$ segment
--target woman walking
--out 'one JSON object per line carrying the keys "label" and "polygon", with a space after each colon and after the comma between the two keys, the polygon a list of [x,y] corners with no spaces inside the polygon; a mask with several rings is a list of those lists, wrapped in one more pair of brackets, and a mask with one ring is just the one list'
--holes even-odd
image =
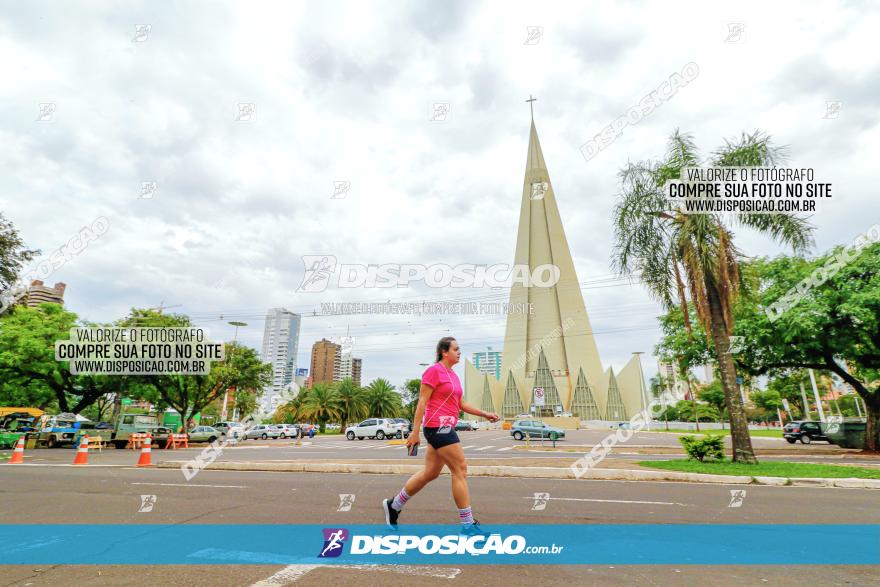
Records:
{"label": "woman walking", "polygon": [[462,400],[463,388],[452,367],[459,362],[461,353],[458,343],[453,337],[444,337],[438,343],[435,363],[426,369],[422,377],[418,404],[413,420],[413,429],[406,443],[408,451],[420,444],[420,430],[422,430],[428,445],[425,455],[425,464],[423,469],[413,475],[395,497],[383,501],[386,522],[390,528],[396,530],[398,517],[406,502],[430,482],[438,477],[444,466],[448,467],[452,477],[452,495],[458,509],[463,534],[481,534],[477,521],[473,517],[467,479],[467,463],[455,427],[460,411],[485,418],[491,422],[496,422],[501,418],[496,414],[482,411]]}

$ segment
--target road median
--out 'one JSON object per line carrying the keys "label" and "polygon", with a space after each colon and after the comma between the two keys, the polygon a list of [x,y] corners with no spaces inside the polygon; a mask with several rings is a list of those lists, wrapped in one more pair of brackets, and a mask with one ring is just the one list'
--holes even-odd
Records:
{"label": "road median", "polygon": [[[880,489],[880,479],[833,478],[823,479],[770,477],[756,477],[740,475],[719,475],[700,473],[686,473],[673,471],[595,468],[585,472],[580,479],[591,480],[709,483],[716,484],[753,484],[779,486],[839,487],[843,488]],[[394,474],[409,475],[422,469],[420,464],[373,463],[313,462],[308,461],[294,462],[239,462],[221,461],[213,463],[206,469],[228,471],[249,471],[358,474]],[[493,465],[472,465],[468,467],[468,476],[479,477],[577,479],[575,473],[568,467],[545,467]],[[158,468],[172,469],[181,467],[187,461],[165,461],[158,464]]]}

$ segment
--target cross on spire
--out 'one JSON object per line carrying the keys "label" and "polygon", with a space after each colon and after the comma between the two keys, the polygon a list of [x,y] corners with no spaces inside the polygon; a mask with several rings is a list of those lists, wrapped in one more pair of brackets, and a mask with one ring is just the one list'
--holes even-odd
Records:
{"label": "cross on spire", "polygon": [[533,102],[537,100],[537,99],[532,97],[530,93],[530,97],[527,101],[530,105],[531,119],[534,120],[533,106]]}

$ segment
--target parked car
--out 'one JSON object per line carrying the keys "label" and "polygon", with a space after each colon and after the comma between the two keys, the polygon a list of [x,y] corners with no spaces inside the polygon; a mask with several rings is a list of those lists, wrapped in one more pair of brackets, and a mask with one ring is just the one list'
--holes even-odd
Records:
{"label": "parked car", "polygon": [[814,440],[826,441],[832,443],[826,436],[820,422],[816,421],[797,421],[790,422],[783,427],[783,437],[790,443],[795,443],[798,439],[804,444],[808,444]]}
{"label": "parked car", "polygon": [[530,437],[548,438],[551,440],[556,440],[565,437],[565,431],[561,429],[550,426],[538,420],[518,420],[511,426],[511,435],[516,440],[521,440],[527,435]]}
{"label": "parked car", "polygon": [[242,435],[242,438],[249,439],[264,439],[271,438],[275,439],[279,438],[281,431],[278,427],[271,425],[255,425],[249,429],[246,433]]}
{"label": "parked car", "polygon": [[458,420],[455,426],[455,431],[473,431],[477,430],[477,423],[472,421],[464,420]]}
{"label": "parked car", "polygon": [[396,418],[391,420],[397,423],[405,425],[403,429],[405,433],[412,432],[412,424],[410,420],[401,418]]}
{"label": "parked car", "polygon": [[296,438],[299,434],[299,427],[294,424],[280,424],[276,426],[280,431],[279,437],[283,439],[286,438]]}
{"label": "parked car", "polygon": [[[387,437],[393,437],[402,438],[404,435],[404,425],[387,418],[372,418],[363,421],[356,425],[349,428],[346,434],[348,440],[368,438],[375,438],[381,440]],[[407,430],[406,435],[410,433]]]}
{"label": "parked car", "polygon": [[238,423],[225,421],[227,422],[217,422],[212,426],[219,431],[223,436],[231,435],[233,438],[237,438],[238,433],[241,429],[241,425]]}
{"label": "parked car", "polygon": [[220,438],[222,434],[219,430],[211,426],[197,426],[188,433],[190,442],[204,442],[211,443]]}

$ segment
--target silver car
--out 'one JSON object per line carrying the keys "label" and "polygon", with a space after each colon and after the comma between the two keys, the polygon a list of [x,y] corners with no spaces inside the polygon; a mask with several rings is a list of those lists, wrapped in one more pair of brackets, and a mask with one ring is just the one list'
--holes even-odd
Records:
{"label": "silver car", "polygon": [[271,425],[255,425],[248,430],[244,438],[251,439],[265,439],[270,438],[277,439],[281,435],[281,431],[278,427]]}
{"label": "silver car", "polygon": [[197,426],[188,433],[190,443],[191,442],[204,442],[211,443],[220,438],[224,435],[221,431],[210,426]]}

